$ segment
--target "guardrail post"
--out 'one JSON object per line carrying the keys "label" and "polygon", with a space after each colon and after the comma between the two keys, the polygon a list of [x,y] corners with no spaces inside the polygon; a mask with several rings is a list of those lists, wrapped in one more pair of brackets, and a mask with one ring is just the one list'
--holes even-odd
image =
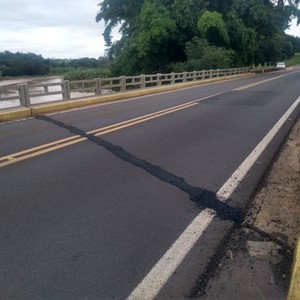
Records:
{"label": "guardrail post", "polygon": [[197,79],[197,71],[193,71],[193,81],[196,81]]}
{"label": "guardrail post", "polygon": [[123,92],[127,91],[126,90],[126,81],[125,76],[120,76],[120,83],[121,87],[120,91]]}
{"label": "guardrail post", "polygon": [[171,74],[171,85],[175,84],[175,74],[173,71]]}
{"label": "guardrail post", "polygon": [[187,80],[187,72],[183,72],[183,82],[186,82]]}
{"label": "guardrail post", "polygon": [[157,86],[161,86],[162,84],[161,77],[161,73],[157,73]]}
{"label": "guardrail post", "polygon": [[24,85],[20,85],[19,94],[20,98],[20,102],[21,106],[29,106],[30,104],[30,99],[28,85],[26,84],[22,84]]}
{"label": "guardrail post", "polygon": [[62,92],[63,100],[66,100],[71,99],[70,85],[68,80],[66,80],[62,82]]}
{"label": "guardrail post", "polygon": [[141,87],[142,89],[146,88],[146,84],[145,75],[143,74],[141,75],[140,76]]}
{"label": "guardrail post", "polygon": [[102,93],[101,84],[101,80],[100,78],[96,78],[94,79],[95,83],[95,94],[97,95],[101,95]]}

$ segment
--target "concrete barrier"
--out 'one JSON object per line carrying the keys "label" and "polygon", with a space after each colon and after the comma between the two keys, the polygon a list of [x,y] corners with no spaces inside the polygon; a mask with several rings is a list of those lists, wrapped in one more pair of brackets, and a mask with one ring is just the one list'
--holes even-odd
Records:
{"label": "concrete barrier", "polygon": [[3,122],[17,119],[21,119],[35,116],[40,114],[44,114],[67,110],[76,108],[89,106],[103,103],[133,98],[155,94],[170,91],[212,83],[229,80],[240,78],[244,78],[254,76],[256,74],[248,73],[241,75],[234,75],[223,77],[219,77],[198,81],[192,81],[183,83],[179,83],[175,85],[163,85],[158,87],[142,89],[106,95],[83,98],[75,100],[69,100],[53,102],[42,104],[31,105],[28,107],[22,107],[11,109],[4,110],[0,110],[0,122]]}

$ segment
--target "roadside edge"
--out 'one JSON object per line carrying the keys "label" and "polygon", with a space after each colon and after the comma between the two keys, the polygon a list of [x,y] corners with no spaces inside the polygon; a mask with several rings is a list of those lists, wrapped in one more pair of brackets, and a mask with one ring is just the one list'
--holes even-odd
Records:
{"label": "roadside edge", "polygon": [[290,283],[289,291],[287,300],[299,300],[300,298],[300,236],[299,236],[295,250],[293,265]]}
{"label": "roadside edge", "polygon": [[0,122],[8,122],[8,121],[24,119],[29,118],[32,116],[31,109],[26,107],[20,107],[16,108],[11,108],[6,110],[0,111]]}

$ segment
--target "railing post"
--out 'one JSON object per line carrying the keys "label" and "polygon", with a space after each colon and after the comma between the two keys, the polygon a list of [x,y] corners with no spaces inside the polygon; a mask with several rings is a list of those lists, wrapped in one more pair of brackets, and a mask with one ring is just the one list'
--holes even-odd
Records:
{"label": "railing post", "polygon": [[183,82],[186,82],[187,80],[187,72],[183,72]]}
{"label": "railing post", "polygon": [[162,84],[161,77],[161,73],[157,73],[157,86],[161,86]]}
{"label": "railing post", "polygon": [[121,88],[121,92],[125,92],[126,90],[126,81],[125,76],[120,76],[120,82]]}
{"label": "railing post", "polygon": [[21,106],[29,106],[30,104],[30,99],[28,85],[26,84],[22,84],[24,85],[20,85],[19,94],[20,98],[20,102]]}
{"label": "railing post", "polygon": [[197,71],[193,71],[193,81],[196,81],[197,79]]}
{"label": "railing post", "polygon": [[216,77],[221,77],[219,76],[220,74],[220,70],[218,68],[216,71]]}
{"label": "railing post", "polygon": [[62,92],[63,100],[67,100],[71,99],[70,84],[68,80],[66,80],[62,82]]}
{"label": "railing post", "polygon": [[173,71],[171,74],[171,85],[175,84],[175,74]]}
{"label": "railing post", "polygon": [[96,78],[94,79],[95,83],[95,91],[96,95],[101,95],[102,93],[101,84],[101,80],[100,78]]}
{"label": "railing post", "polygon": [[146,84],[145,75],[143,74],[141,75],[140,76],[141,87],[142,89],[146,88]]}

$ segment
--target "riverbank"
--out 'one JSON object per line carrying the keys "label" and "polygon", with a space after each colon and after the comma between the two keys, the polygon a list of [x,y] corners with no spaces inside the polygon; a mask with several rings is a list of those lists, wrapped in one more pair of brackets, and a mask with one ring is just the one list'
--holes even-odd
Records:
{"label": "riverbank", "polygon": [[38,83],[47,82],[60,79],[61,81],[63,77],[59,76],[40,76],[38,77],[24,77],[14,78],[16,77],[8,78],[0,78],[0,87],[9,86],[20,84],[27,84],[31,83],[33,84]]}

